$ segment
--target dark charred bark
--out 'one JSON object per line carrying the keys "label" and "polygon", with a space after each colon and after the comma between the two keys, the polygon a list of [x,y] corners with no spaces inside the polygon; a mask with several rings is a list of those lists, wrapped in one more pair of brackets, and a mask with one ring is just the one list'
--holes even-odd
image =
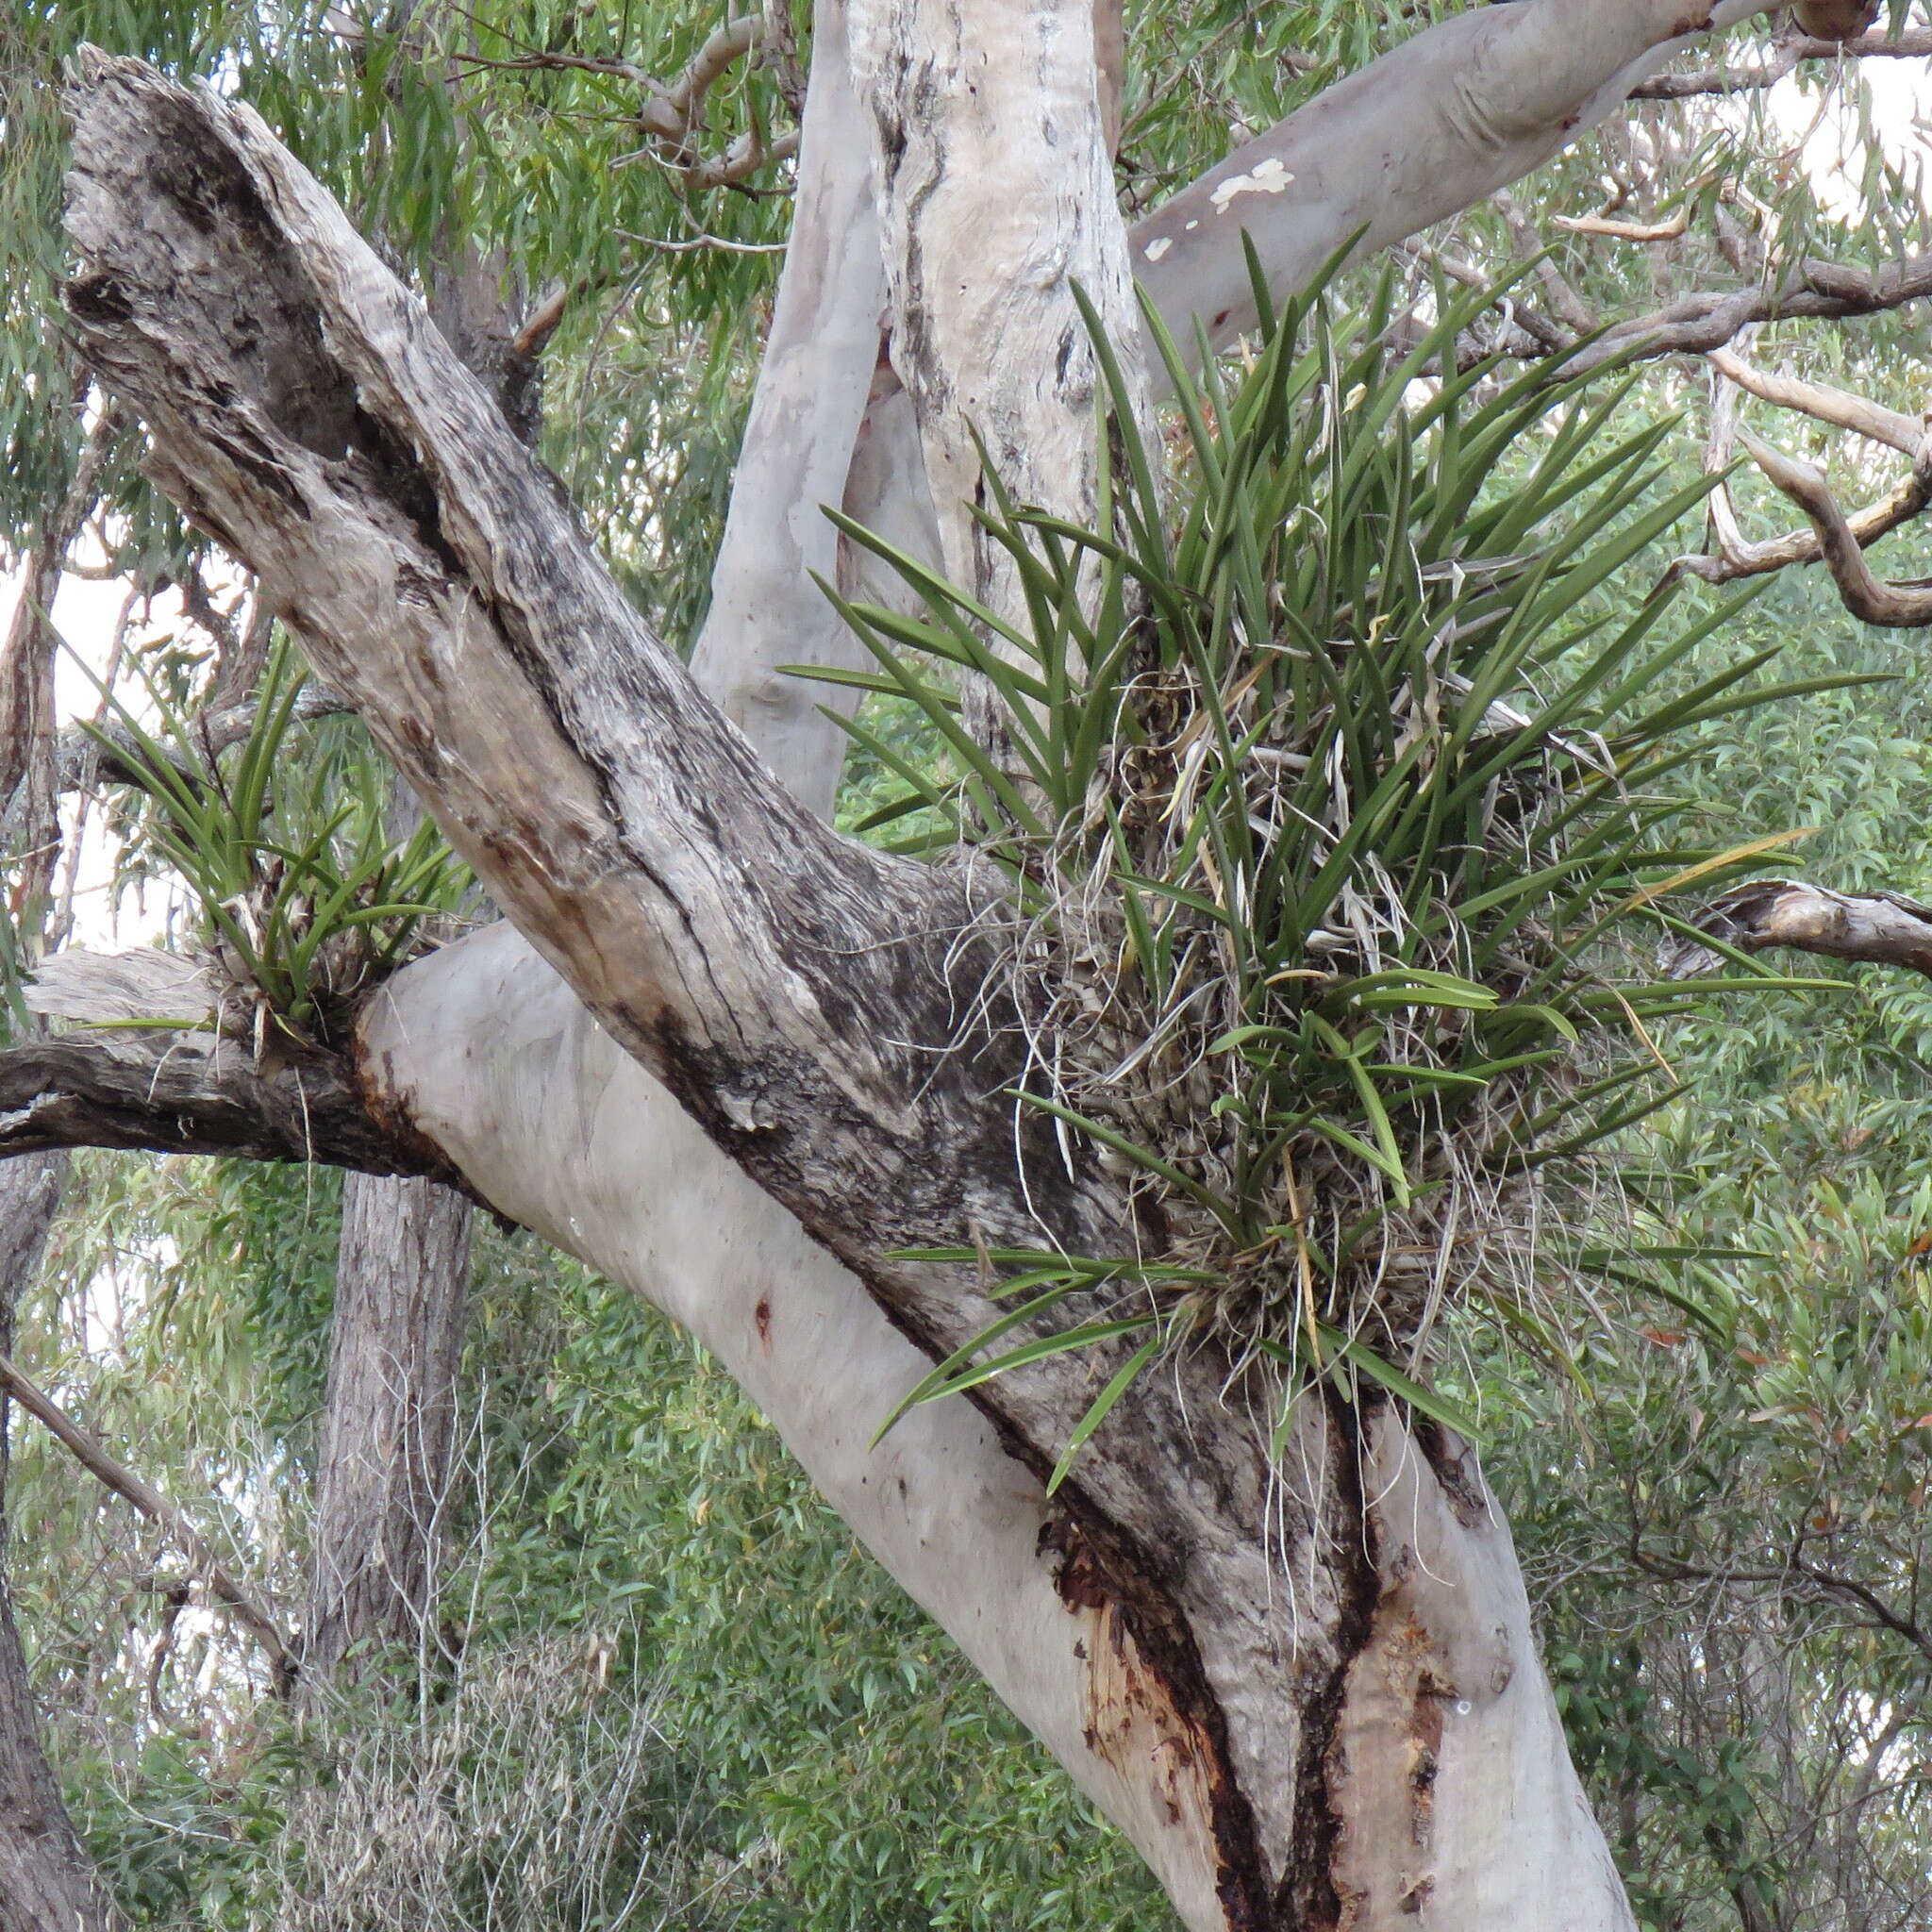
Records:
{"label": "dark charred bark", "polygon": [[441,1157],[398,1120],[385,1122],[371,1110],[354,1070],[326,1055],[258,1062],[247,1043],[209,1032],[142,1027],[111,1032],[79,1030],[0,1051],[0,1157],[86,1146],[174,1153],[224,1154],[272,1161],[319,1161],[374,1174],[426,1174],[457,1179]]}

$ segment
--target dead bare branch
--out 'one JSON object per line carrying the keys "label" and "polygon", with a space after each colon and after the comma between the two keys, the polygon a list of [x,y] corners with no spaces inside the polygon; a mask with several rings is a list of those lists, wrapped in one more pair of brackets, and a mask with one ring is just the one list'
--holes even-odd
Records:
{"label": "dead bare branch", "polygon": [[1555,225],[1572,233],[1605,237],[1639,242],[1656,242],[1678,239],[1688,231],[1690,217],[1688,208],[1681,208],[1677,213],[1660,222],[1647,223],[1623,221],[1602,216],[1553,217]]}
{"label": "dead bare branch", "polygon": [[[107,744],[76,725],[64,728],[58,741],[58,782],[62,791],[87,789],[102,777],[114,782],[140,783],[148,755],[125,727],[110,722],[99,727]],[[207,781],[206,764],[248,736],[257,720],[258,708],[252,702],[203,712],[187,726],[205,763],[176,757],[174,767],[181,775],[197,784]],[[353,708],[341,695],[322,685],[311,682],[305,686],[291,708],[291,723],[304,723],[328,716],[349,714]]]}
{"label": "dead bare branch", "polygon": [[1725,1565],[1699,1565],[1652,1554],[1641,1547],[1640,1529],[1633,1528],[1629,1548],[1633,1564],[1642,1573],[1666,1582],[1713,1582],[1722,1585],[1769,1587],[1790,1591],[1794,1585],[1809,1586],[1802,1594],[1814,1594],[1855,1606],[1865,1611],[1873,1624],[1894,1634],[1932,1659],[1932,1633],[1886,1603],[1871,1586],[1811,1563],[1803,1554],[1804,1535],[1797,1538],[1783,1568],[1747,1568]]}
{"label": "dead bare branch", "polygon": [[[1699,931],[1732,947],[1751,954],[1780,947],[1849,961],[1900,966],[1932,977],[1932,907],[1890,891],[1849,896],[1808,882],[1785,877],[1748,881],[1718,896],[1690,921]],[[1670,977],[1690,977],[1708,970],[1720,958],[1687,936],[1673,936],[1659,950],[1659,965]]]}
{"label": "dead bare branch", "polygon": [[1707,352],[1707,360],[1731,383],[1760,399],[1882,442],[1916,459],[1928,434],[1927,417],[1908,415],[1840,390],[1763,371],[1747,361],[1731,347],[1720,347]]}
{"label": "dead bare branch", "polygon": [[708,36],[675,80],[663,82],[631,61],[538,49],[502,58],[463,51],[450,57],[461,68],[525,72],[579,72],[622,82],[645,95],[636,122],[647,145],[615,159],[613,166],[652,158],[663,162],[691,187],[701,189],[736,184],[762,166],[796,153],[796,132],[769,141],[756,128],[740,138],[724,155],[707,161],[697,158],[692,142],[703,126],[707,96],[732,66],[758,49],[770,37],[770,24],[763,15],[748,14],[729,18]]}
{"label": "dead bare branch", "polygon": [[[1772,482],[1793,500],[1811,521],[1824,560],[1848,610],[1863,622],[1887,627],[1914,628],[1932,625],[1932,586],[1921,581],[1894,584],[1878,579],[1867,564],[1858,538],[1833,496],[1822,474],[1814,466],[1789,457],[1740,428],[1738,437]],[[1932,470],[1932,439],[1928,439],[1913,475]]]}
{"label": "dead bare branch", "polygon": [[1591,335],[1600,325],[1600,319],[1549,255],[1543,239],[1526,209],[1510,191],[1504,189],[1491,197],[1509,230],[1514,244],[1520,256],[1534,262],[1535,272],[1552,309],[1561,322],[1579,336]]}
{"label": "dead bare branch", "polygon": [[523,322],[511,343],[513,353],[526,358],[534,357],[561,322],[571,291],[569,284],[558,280],[545,292]]}
{"label": "dead bare branch", "polygon": [[1763,59],[1747,64],[1714,63],[1681,73],[1657,75],[1641,83],[1628,96],[1635,100],[1666,101],[1767,90],[1807,63],[1874,58],[1920,58],[1932,54],[1932,29],[1906,29],[1897,34],[1866,32],[1845,42],[1807,35],[1786,41]]}
{"label": "dead bare branch", "polygon": [[1694,292],[1651,313],[1618,324],[1568,359],[1565,371],[1583,375],[1606,366],[1674,354],[1706,354],[1727,343],[1749,325],[1785,320],[1836,320],[1884,312],[1932,294],[1932,255],[1922,252],[1873,273],[1810,257],[1800,261],[1777,287],[1757,286],[1726,292]]}
{"label": "dead bare branch", "polygon": [[78,1028],[0,1051],[0,1156],[83,1145],[333,1164],[375,1174],[425,1174],[455,1182],[453,1169],[434,1147],[369,1103],[369,1083],[341,1059],[312,1051],[262,1058],[222,1030],[215,995],[190,962],[147,948],[111,958],[72,948],[43,960],[25,996],[31,1011],[77,1023]]}

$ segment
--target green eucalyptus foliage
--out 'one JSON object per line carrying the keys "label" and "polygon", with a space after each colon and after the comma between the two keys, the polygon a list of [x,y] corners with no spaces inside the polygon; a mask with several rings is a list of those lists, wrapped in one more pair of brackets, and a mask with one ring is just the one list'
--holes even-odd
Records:
{"label": "green eucalyptus foliage", "polygon": [[[539,1899],[554,1923],[784,1929],[1146,1926],[1171,1923],[1146,1874],[824,1509],[716,1366],[575,1267],[492,1239],[483,1251],[465,1405],[468,1491],[444,1663],[419,1707],[351,1711],[348,1740],[300,1740],[279,1723],[245,1644],[219,1626],[178,1632],[154,1671],[174,1554],[37,1433],[14,1422],[9,1568],[58,1763],[91,1845],[139,1926],[289,1928],[337,1852],[353,1774],[415,1771],[448,1822],[505,1827],[455,1860],[447,1891],[472,1924]],[[1664,1101],[1596,1150],[1625,1174],[1638,1233],[1590,1231],[1605,1271],[1643,1269],[1566,1283],[1565,1378],[1548,1374],[1547,1329],[1444,1315],[1446,1386],[1485,1417],[1488,1472],[1508,1499],[1574,1747],[1648,1932],[1733,1932],[1747,1880],[1784,1922],[1832,1932],[1908,1932],[1929,1921],[1927,1668],[1909,1641],[1787,1573],[1800,1499],[1823,1524],[1806,1553],[1905,1607],[1932,1593],[1932,1374],[1924,1307],[1932,988],[1865,971],[1849,997],[1729,1002],[1722,1018],[1646,1019],[1675,1082],[1580,1096],[1568,1125]],[[702,233],[768,248],[787,227],[782,167],[738,192],[693,194],[656,162],[612,165],[638,146],[634,87],[550,55],[675,71],[725,9],[604,0],[422,8],[435,30],[407,42],[380,5],[361,51],[325,25],[324,0],[17,0],[0,8],[0,560],[10,565],[58,510],[93,418],[48,318],[60,271],[58,61],[83,37],[246,94],[423,287],[455,238],[500,259],[512,308],[561,278],[573,292],[546,355],[545,451],[638,603],[678,641],[698,622],[774,256],[681,248]],[[292,1604],[303,1589],[303,1473],[323,1357],[335,1208],[331,1177],[88,1156],[20,1345],[29,1371],[185,1507],[252,1581]],[[1932,895],[1932,718],[1919,679],[1723,713],[1702,687],[1771,647],[1793,683],[1896,672],[1897,641],[1857,631],[1819,585],[1792,576],[1694,644],[1657,687],[1687,712],[1683,848],[1726,849],[1804,825],[1816,875]],[[1918,189],[1870,144],[1850,214],[1823,208],[1757,93],[1687,127],[1670,108],[1634,110],[1690,228],[1665,256],[1545,228],[1555,266],[1608,318],[1684,289],[1738,285],[1713,237],[1720,215],[1769,254],[1881,265],[1924,247]],[[1123,193],[1139,208],[1416,26],[1458,6],[1204,3],[1131,8]],[[869,697],[841,816],[883,841],[955,834],[963,769],[918,706]],[[1847,327],[1768,331],[1757,358],[1916,413],[1924,404],[1924,324],[1910,309]],[[203,548],[139,476],[129,429],[112,437],[99,490],[107,560],[158,589]],[[736,69],[711,97],[707,151],[786,116],[782,66]],[[1581,212],[1630,159],[1615,140],[1579,142],[1519,196]],[[1582,606],[1601,642],[1637,620],[1678,529],[1604,581]],[[575,1791],[625,1793],[577,1869],[551,1863]],[[1345,1064],[1310,1030],[1335,1124],[1383,1152]],[[1497,459],[1489,502],[1537,472],[1550,431],[1538,423]],[[1660,496],[1694,474],[1695,413],[1657,444]],[[1666,365],[1623,408],[1674,418],[1694,394]],[[1781,529],[1790,514],[1745,475],[1735,483],[1747,524]],[[170,705],[196,709],[206,664],[156,670]],[[1500,212],[1468,212],[1457,247],[1507,249]],[[1237,1043],[1214,1066],[1265,1093],[1270,1070]],[[1909,530],[1889,541],[1888,575],[1932,570]],[[131,820],[130,873],[168,815],[142,803]],[[1872,1800],[1847,1812],[1874,1739],[1891,1735]],[[1787,82],[1809,109],[1841,80],[1822,64]],[[1347,1041],[1388,1019],[1357,1007],[1327,1018]],[[335,724],[291,741],[303,756],[343,754]],[[1665,625],[1708,617],[1708,592],[1688,586]],[[1784,1582],[1670,1581],[1669,1564]],[[1413,1106],[1389,1113],[1407,1173]],[[442,79],[470,53],[455,108]]]}
{"label": "green eucalyptus foliage", "polygon": [[[1174,1922],[1151,1877],[942,1637],[851,1539],[723,1370],[658,1316],[527,1237],[480,1230],[441,1637],[415,1694],[375,1693],[296,1724],[240,1669],[247,1651],[184,1626],[154,1668],[156,1599],[137,1579],[176,1574],[165,1547],[41,1436],[16,1441],[11,1571],[42,1684],[70,1687],[47,1705],[51,1750],[88,1842],[135,1925],[178,1932],[331,1932],[400,1924],[436,1932],[523,1932],[548,1925],[755,1932],[988,1932],[1020,1924],[1043,1932],[1157,1932]],[[230,1171],[211,1197],[194,1165],[91,1156],[30,1337],[29,1366],[106,1440],[139,1456],[261,1589],[298,1601],[308,1544],[304,1485],[274,1468],[266,1441],[306,1441],[308,1421],[289,1419],[308,1374],[286,1346],[313,1329],[308,1300],[268,1301],[254,1271],[272,1257],[307,1269],[334,1216],[291,1172],[275,1203]],[[58,1317],[118,1250],[160,1257],[153,1292],[82,1351]],[[238,1258],[232,1245],[271,1214],[305,1236]]]}
{"label": "green eucalyptus foliage", "polygon": [[[818,675],[912,707],[945,750],[948,773],[923,772],[863,718],[847,726],[867,757],[905,784],[858,825],[874,833],[915,811],[925,821],[903,847],[938,854],[962,843],[1001,868],[1021,921],[1019,1001],[1056,1040],[1056,1061],[1017,1093],[1159,1195],[1186,1230],[1166,1254],[1121,1258],[1000,1253],[1011,1310],[932,1373],[908,1400],[934,1400],[1046,1353],[1138,1338],[1067,1445],[1069,1457],[1161,1350],[1215,1321],[1296,1374],[1366,1374],[1425,1413],[1474,1434],[1467,1412],[1396,1366],[1445,1281],[1550,1343],[1496,1255],[1522,1216],[1522,1176],[1581,1155],[1664,1103],[1654,1058],[1620,1042],[1720,991],[1808,986],[1740,958],[1734,974],[1673,983],[1611,936],[1620,917],[1757,857],[1680,840],[1687,800],[1672,783],[1690,734],[1739,710],[1848,680],[1755,681],[1774,652],[1742,653],[1683,690],[1673,674],[1750,602],[1750,591],[1680,620],[1674,581],[1633,607],[1607,600],[1607,586],[1702,499],[1706,478],[1673,485],[1662,454],[1670,419],[1620,428],[1623,394],[1485,365],[1427,380],[1487,296],[1445,303],[1441,322],[1406,353],[1388,347],[1389,282],[1359,313],[1337,317],[1321,290],[1263,327],[1245,371],[1191,376],[1152,311],[1187,438],[1174,508],[1103,342],[1114,404],[1099,524],[1085,529],[995,495],[980,524],[1018,574],[1026,611],[1010,622],[842,518],[924,601],[923,618],[841,603],[878,669]],[[1041,1335],[1040,1319],[1101,1289],[1134,1291],[1119,1315]],[[1004,738],[989,747],[960,722],[962,678],[991,691]],[[1588,1080],[1570,1072],[1588,1035],[1600,1066]]]}

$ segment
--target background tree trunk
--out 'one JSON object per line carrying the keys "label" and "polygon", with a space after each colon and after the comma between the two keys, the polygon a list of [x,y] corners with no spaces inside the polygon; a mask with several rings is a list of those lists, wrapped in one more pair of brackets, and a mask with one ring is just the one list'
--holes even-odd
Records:
{"label": "background tree trunk", "polygon": [[[5,1571],[8,1401],[0,1395],[0,1932],[108,1932],[119,1923],[90,1860],[76,1838],[40,1740],[38,1722]],[[58,1208],[69,1157],[49,1151],[0,1162],[0,1353],[11,1354],[17,1296],[34,1274]]]}
{"label": "background tree trunk", "polygon": [[467,1305],[472,1208],[462,1196],[432,1180],[345,1175],[326,1401],[319,1455],[309,1607],[305,1622],[300,1682],[311,1695],[358,1670],[352,1652],[431,1644],[444,1541],[444,1512],[456,1417],[456,1380]]}

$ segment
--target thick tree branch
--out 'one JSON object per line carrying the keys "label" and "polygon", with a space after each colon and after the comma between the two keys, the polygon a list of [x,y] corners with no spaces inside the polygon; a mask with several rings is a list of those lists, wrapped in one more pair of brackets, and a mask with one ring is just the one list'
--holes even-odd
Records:
{"label": "thick tree branch", "polygon": [[[990,1243],[1109,1253],[1132,1238],[1117,1182],[1077,1150],[1072,1174],[1050,1132],[997,1097],[1019,1071],[1018,1048],[995,1034],[959,1041],[985,977],[970,952],[974,912],[965,874],[886,859],[829,833],[759,765],[602,571],[491,407],[400,287],[245,107],[192,94],[133,63],[86,56],[80,89],[71,224],[85,258],[71,304],[89,354],[154,429],[155,469],[166,488],[258,573],[314,663],[356,705],[479,875],[625,1049],[650,1067],[712,1139],[847,1262],[920,1345],[938,1353],[975,1336],[998,1311],[975,1270],[892,1262],[892,1249],[950,1244],[976,1224]],[[1268,1866],[1258,1856],[1229,1741],[1238,1714],[1285,1708],[1319,1625],[1301,1624],[1302,1666],[1289,1639],[1268,1549],[1253,1533],[1268,1476],[1264,1432],[1200,1429],[1191,1420],[1225,1401],[1225,1370],[1209,1353],[1139,1384],[1109,1427],[1109,1452],[1084,1460],[1061,1492],[1096,1574],[1143,1657],[1153,1657],[1217,1820],[1217,1848],[1257,1924]],[[1090,1363],[1065,1356],[1015,1371],[979,1393],[1036,1474],[1048,1469],[1091,1400]],[[1292,1793],[1270,1794],[1272,1840],[1289,1843]],[[1265,1723],[1239,1718],[1242,1741],[1261,1750]]]}
{"label": "thick tree branch", "polygon": [[865,145],[854,136],[861,112],[851,84],[843,6],[822,5],[817,11],[791,235],[737,469],[705,627],[691,657],[695,677],[806,807],[829,819],[848,740],[823,709],[832,691],[780,671],[786,663],[858,668],[869,656],[813,577],[853,588],[851,552],[818,506],[842,502],[871,526],[886,526],[879,504],[852,502],[847,492],[881,355],[882,262]]}
{"label": "thick tree branch", "polygon": [[371,1109],[355,1070],[325,1055],[259,1058],[248,1044],[222,1030],[208,980],[190,963],[158,952],[142,951],[112,958],[71,950],[44,961],[26,997],[30,1009],[76,1027],[0,1051],[0,1157],[54,1148],[94,1146],[176,1153],[228,1154],[266,1160],[322,1161],[375,1174],[425,1174],[453,1179],[449,1163],[394,1117],[386,1122]]}
{"label": "thick tree branch", "polygon": [[1132,233],[1134,267],[1186,352],[1191,350],[1195,316],[1217,344],[1252,326],[1256,316],[1241,235],[1250,235],[1277,296],[1305,287],[1325,260],[1352,242],[1356,253],[1370,253],[1457,213],[1534,170],[1624,102],[1634,85],[1677,52],[1768,8],[1755,0],[1690,8],[1671,0],[1532,0],[1532,4],[1474,8],[1429,28],[1333,87],[1233,154],[1140,224]]}
{"label": "thick tree branch", "polygon": [[[172,86],[132,64],[92,56],[80,93],[71,224],[86,259],[71,306],[90,355],[156,426],[156,470],[177,499],[253,566],[325,675],[361,712],[497,898],[569,974],[600,1015],[761,1178],[830,1234],[842,1198],[855,1218],[836,1238],[852,1252],[928,1241],[958,1224],[960,1203],[940,1153],[953,1147],[963,1173],[1011,1175],[1009,1129],[977,1097],[1004,1075],[957,1044],[977,974],[952,953],[974,915],[962,882],[839,840],[781,790],[618,591],[477,386],[334,206],[248,110]],[[868,1197],[903,1203],[902,1226],[885,1231],[855,1204]],[[184,162],[158,177],[147,162],[157,148]],[[991,1224],[1024,1210],[986,1201]]]}

